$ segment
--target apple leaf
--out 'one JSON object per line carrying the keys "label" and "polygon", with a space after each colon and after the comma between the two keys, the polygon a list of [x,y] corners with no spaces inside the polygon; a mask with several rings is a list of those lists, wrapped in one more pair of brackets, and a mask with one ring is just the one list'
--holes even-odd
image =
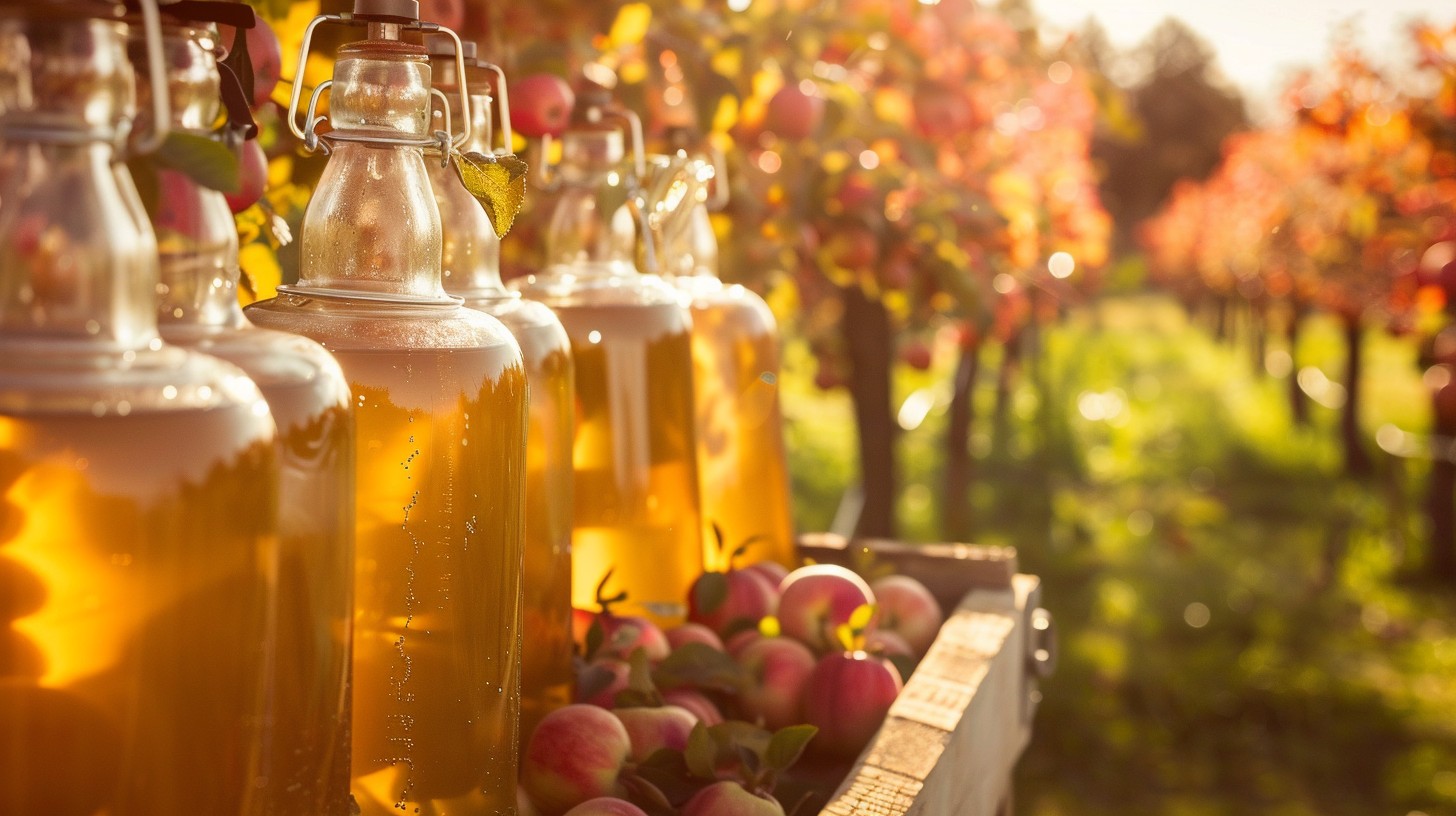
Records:
{"label": "apple leaf", "polygon": [[158,166],[181,172],[202,186],[223,192],[237,192],[240,185],[240,159],[236,152],[229,148],[220,141],[207,136],[174,131],[169,134],[154,156]]}
{"label": "apple leaf", "polygon": [[640,647],[633,651],[629,659],[630,668],[627,688],[619,692],[614,698],[614,703],[620,708],[639,707],[660,707],[665,704],[652,679],[648,660],[645,650]]}
{"label": "apple leaf", "polygon": [[730,720],[707,728],[709,733],[717,747],[717,758],[719,762],[727,763],[736,761],[746,769],[751,767],[743,758],[743,750],[753,754],[752,773],[762,764],[761,758],[765,753],[771,741],[771,733],[757,726],[743,721]]}
{"label": "apple leaf", "polygon": [[692,589],[694,606],[699,613],[711,615],[722,607],[727,601],[729,590],[728,580],[726,574],[714,572],[706,572],[699,576]]}
{"label": "apple leaf", "polygon": [[576,687],[577,699],[588,699],[595,696],[609,687],[616,677],[611,670],[599,665],[587,665],[578,673]]}
{"label": "apple leaf", "polygon": [[747,684],[746,672],[728,655],[703,643],[687,643],[672,651],[656,668],[652,676],[659,689],[670,689],[687,686],[735,694]]}
{"label": "apple leaf", "polygon": [[684,759],[689,770],[694,776],[707,779],[715,779],[717,747],[715,741],[705,726],[701,722],[696,724],[690,733],[687,746],[683,754]]}
{"label": "apple leaf", "polygon": [[856,634],[864,632],[869,626],[877,610],[877,606],[873,604],[862,604],[853,611],[848,622],[849,627],[856,632]]}
{"label": "apple leaf", "polygon": [[814,725],[796,725],[781,729],[774,733],[764,754],[764,759],[767,766],[777,771],[787,770],[797,761],[818,730]]}
{"label": "apple leaf", "polygon": [[639,772],[622,774],[619,780],[631,800],[645,808],[648,812],[657,813],[671,813],[675,812],[673,804],[661,787]]}
{"label": "apple leaf", "polygon": [[453,165],[462,183],[484,208],[498,238],[505,238],[521,209],[525,193],[525,179],[529,168],[526,162],[513,155],[490,155],[471,152],[467,153],[452,153]]}
{"label": "apple leaf", "polygon": [[[704,786],[704,782],[693,773],[687,759],[687,752],[668,748],[662,748],[654,752],[633,770],[623,774],[621,778],[637,804],[650,812],[656,808],[669,813],[676,813],[674,805],[680,805]],[[703,728],[703,739],[706,744],[707,758],[708,779],[712,779],[712,741]],[[635,789],[631,781],[633,777],[649,784],[657,791],[655,796],[651,791]],[[656,794],[663,796],[669,804],[664,808],[656,798]]]}
{"label": "apple leaf", "polygon": [[594,616],[592,623],[588,629],[586,636],[585,652],[585,656],[588,660],[595,656],[603,644],[605,637],[604,631],[599,618]]}
{"label": "apple leaf", "polygon": [[745,745],[739,744],[734,746],[740,763],[750,777],[756,777],[763,762],[762,756],[757,752]]}

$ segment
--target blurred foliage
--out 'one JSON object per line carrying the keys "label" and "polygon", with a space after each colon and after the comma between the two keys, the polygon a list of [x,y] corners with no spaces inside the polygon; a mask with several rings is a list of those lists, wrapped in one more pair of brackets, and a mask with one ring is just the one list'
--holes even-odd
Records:
{"label": "blurred foliage", "polygon": [[[1422,578],[1417,489],[1426,469],[1420,460],[1383,459],[1374,483],[1341,479],[1334,410],[1316,409],[1311,427],[1294,426],[1282,398],[1289,381],[1252,370],[1244,347],[1216,344],[1168,299],[1123,295],[1077,310],[1045,335],[1044,352],[1018,387],[1002,439],[987,425],[973,441],[982,474],[974,491],[975,541],[1017,546],[1023,570],[1044,578],[1044,602],[1056,616],[1062,646],[1059,673],[1045,685],[1030,747],[1017,772],[1016,812],[1040,816],[1116,814],[1456,814],[1456,596]],[[801,524],[821,530],[832,515],[842,473],[824,465],[851,451],[846,414],[810,385],[801,359],[784,377]],[[1411,343],[1375,331],[1369,334],[1368,433],[1385,422],[1420,430],[1430,423]],[[902,437],[907,482],[900,507],[911,536],[937,536],[944,405]],[[1314,318],[1293,355],[1296,365],[1337,374],[1344,355],[1339,322]],[[901,399],[945,379],[948,371],[901,372]],[[986,412],[995,398],[987,381],[975,396]]]}
{"label": "blurred foliage", "polygon": [[[954,318],[989,327],[998,308],[1007,327],[1031,317],[1017,288],[1047,283],[1046,259],[1057,251],[1071,254],[1084,281],[1106,261],[1111,224],[1098,201],[1088,146],[1099,107],[1072,44],[1043,45],[1033,20],[1011,3],[1006,13],[965,0],[925,4],[908,0],[754,0],[739,7],[714,0],[585,3],[548,0],[531,4],[469,4],[463,32],[514,77],[549,71],[575,80],[585,71],[613,86],[619,101],[644,116],[651,149],[667,149],[667,133],[688,131],[698,147],[710,145],[726,155],[731,193],[728,209],[716,215],[724,277],[762,291],[791,330],[807,337],[830,386],[844,382],[839,296],[845,287],[857,287],[889,308],[898,329],[914,335]],[[533,191],[502,256],[506,277],[527,273],[540,264],[549,195]],[[303,1],[282,9],[259,0],[284,45],[284,82],[273,99],[286,103],[303,27],[311,15],[338,4]],[[303,159],[274,123],[270,154],[291,171],[284,185],[308,188],[317,177],[316,158]],[[329,75],[329,45],[317,42],[303,79],[305,94]],[[519,139],[515,147],[540,165],[539,147]],[[290,224],[299,215],[269,195]],[[292,270],[283,257],[278,267],[286,280]],[[529,106],[532,100],[514,96],[513,107]]]}

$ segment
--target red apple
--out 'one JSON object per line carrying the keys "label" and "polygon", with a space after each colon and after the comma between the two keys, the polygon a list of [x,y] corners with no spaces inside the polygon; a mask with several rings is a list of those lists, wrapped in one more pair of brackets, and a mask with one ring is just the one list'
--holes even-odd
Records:
{"label": "red apple", "polygon": [[466,8],[464,0],[419,0],[419,12],[421,21],[437,23],[443,27],[459,32],[464,27],[466,15]]}
{"label": "red apple", "polygon": [[614,708],[617,693],[627,688],[630,674],[630,666],[626,661],[613,658],[599,658],[586,665],[579,674],[574,689],[574,702],[588,704],[607,709]]}
{"label": "red apple", "polygon": [[598,797],[615,795],[621,792],[618,776],[630,753],[631,746],[629,734],[619,719],[610,713],[594,706],[568,705],[545,716],[532,733],[522,761],[521,782],[534,804],[548,814],[561,813],[581,803]]}
{"label": "red apple", "polygon": [[763,636],[757,629],[740,631],[727,639],[725,647],[729,655],[736,658],[751,644],[763,638]]}
{"label": "red apple", "polygon": [[571,87],[564,79],[552,74],[533,74],[512,82],[510,89],[512,123],[514,130],[535,139],[548,134],[558,137],[567,127],[575,101],[575,95]]}
{"label": "red apple", "polygon": [[704,726],[709,727],[722,723],[725,719],[718,707],[714,702],[701,692],[690,688],[677,688],[662,693],[663,700],[667,704],[685,709],[695,715]]}
{"label": "red apple", "polygon": [[251,139],[244,142],[241,149],[239,172],[239,189],[235,192],[225,193],[225,197],[232,212],[236,214],[247,209],[260,200],[265,190],[268,176],[267,158],[257,139]]}
{"label": "red apple", "polygon": [[913,648],[916,656],[923,655],[934,641],[944,621],[944,617],[939,604],[927,588],[917,580],[903,575],[891,575],[877,579],[871,584],[878,606],[877,630],[896,632]]}
{"label": "red apple", "polygon": [[815,667],[806,684],[803,706],[804,719],[821,730],[813,743],[821,749],[845,757],[857,756],[878,730],[902,685],[899,672],[889,661],[860,652],[827,654]]}
{"label": "red apple", "polygon": [[923,371],[929,369],[933,361],[932,350],[928,344],[919,340],[913,340],[906,343],[901,349],[901,357],[912,368]]}
{"label": "red apple", "polygon": [[783,807],[772,797],[760,796],[750,792],[736,781],[720,781],[701,790],[688,800],[681,810],[681,816],[784,816]]}
{"label": "red apple", "polygon": [[831,651],[836,648],[835,630],[840,625],[848,622],[854,611],[861,606],[875,603],[875,594],[862,578],[845,568],[830,564],[815,564],[792,571],[780,586],[779,622],[783,633],[800,641],[819,652]]}
{"label": "red apple", "polygon": [[[725,573],[708,573],[698,577],[689,593],[689,620],[706,626],[721,635],[746,626],[756,627],[761,618],[774,614],[778,601],[776,587],[759,573],[745,570],[731,569]],[[726,596],[713,609],[704,609],[699,604],[701,584],[715,574],[727,583]]]}
{"label": "red apple", "polygon": [[806,139],[815,134],[823,120],[825,107],[825,100],[816,93],[807,93],[796,83],[790,83],[781,88],[768,102],[764,122],[766,129],[785,139],[794,140]]}
{"label": "red apple", "polygon": [[601,797],[584,802],[571,809],[563,816],[648,816],[645,812],[630,802],[620,799],[608,797]]}
{"label": "red apple", "polygon": [[738,663],[746,670],[753,683],[739,695],[745,707],[753,715],[760,718],[768,729],[775,730],[802,722],[801,705],[805,683],[816,666],[815,657],[806,646],[792,639],[782,637],[760,638],[746,647],[737,658]]}
{"label": "red apple", "polygon": [[788,568],[775,561],[761,561],[741,568],[746,571],[756,572],[765,577],[777,592],[777,588],[789,572]]}
{"label": "red apple", "polygon": [[691,642],[701,643],[719,651],[726,651],[723,642],[713,630],[702,624],[689,622],[682,624],[666,631],[665,635],[670,646],[674,650],[680,648],[683,644]]}
{"label": "red apple", "polygon": [[640,648],[644,650],[649,661],[656,662],[666,658],[672,649],[663,631],[648,619],[635,616],[620,616],[609,613],[602,613],[596,618],[602,629],[603,640],[597,654],[588,657],[617,657],[628,660],[635,650]]}
{"label": "red apple", "polygon": [[689,734],[698,721],[697,717],[686,709],[673,705],[657,707],[637,707],[617,709],[613,712],[625,727],[630,739],[631,746],[630,757],[634,762],[642,762],[654,752],[663,748],[682,750],[686,748]]}

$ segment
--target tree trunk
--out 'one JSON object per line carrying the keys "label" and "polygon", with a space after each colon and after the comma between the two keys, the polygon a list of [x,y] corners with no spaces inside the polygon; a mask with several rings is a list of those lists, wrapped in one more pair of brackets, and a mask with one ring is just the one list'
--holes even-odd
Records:
{"label": "tree trunk", "polygon": [[1340,422],[1341,435],[1345,451],[1345,465],[1347,474],[1353,476],[1364,476],[1373,472],[1373,462],[1361,438],[1360,423],[1360,382],[1361,378],[1363,335],[1358,317],[1346,316],[1344,325],[1347,350],[1347,362],[1345,384],[1347,395]]}
{"label": "tree trunk", "polygon": [[1008,418],[1015,379],[1020,367],[1023,336],[1022,330],[1018,329],[1007,338],[1003,344],[1003,357],[998,371],[993,416],[994,437],[992,442],[998,446],[1005,444],[1008,431]]}
{"label": "tree trunk", "polygon": [[1291,304],[1286,331],[1286,338],[1291,367],[1289,372],[1288,391],[1291,413],[1294,422],[1299,425],[1307,425],[1309,421],[1308,399],[1298,382],[1299,369],[1297,351],[1300,325],[1304,314],[1304,307],[1296,302]]}
{"label": "tree trunk", "polygon": [[[1434,576],[1448,582],[1456,581],[1456,465],[1447,456],[1439,455],[1433,460],[1428,480],[1428,489],[1426,506],[1429,522],[1430,537],[1428,557],[1429,568]],[[1449,436],[1455,429],[1438,429],[1438,433]]]}
{"label": "tree trunk", "polygon": [[892,538],[895,534],[894,506],[897,486],[894,456],[895,432],[891,389],[892,337],[889,315],[880,300],[869,298],[857,285],[843,288],[845,310],[842,328],[851,364],[850,385],[857,427],[864,502],[856,532],[859,536]]}
{"label": "tree trunk", "polygon": [[1216,299],[1216,307],[1214,323],[1214,338],[1221,343],[1229,339],[1229,297],[1220,295]]}
{"label": "tree trunk", "polygon": [[1266,361],[1267,351],[1267,311],[1265,302],[1260,298],[1251,301],[1249,306],[1253,372],[1256,378],[1264,378],[1267,374]]}
{"label": "tree trunk", "polygon": [[947,541],[965,541],[970,539],[971,525],[969,492],[974,478],[974,464],[970,449],[970,437],[974,419],[974,395],[979,366],[980,341],[978,339],[963,346],[954,375],[952,397],[949,409],[943,521],[942,534]]}

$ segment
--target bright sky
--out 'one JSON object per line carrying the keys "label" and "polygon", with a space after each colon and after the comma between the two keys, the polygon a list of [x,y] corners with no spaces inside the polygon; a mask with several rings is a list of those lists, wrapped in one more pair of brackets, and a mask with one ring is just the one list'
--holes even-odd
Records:
{"label": "bright sky", "polygon": [[1168,16],[1180,19],[1215,47],[1222,72],[1252,98],[1267,98],[1276,93],[1280,78],[1293,66],[1318,66],[1327,54],[1332,29],[1353,20],[1358,42],[1370,55],[1395,57],[1404,53],[1403,26],[1407,21],[1423,17],[1438,22],[1456,22],[1456,0],[1032,0],[1033,7],[1046,22],[1070,30],[1078,29],[1088,17],[1096,17],[1119,49],[1134,45]]}

